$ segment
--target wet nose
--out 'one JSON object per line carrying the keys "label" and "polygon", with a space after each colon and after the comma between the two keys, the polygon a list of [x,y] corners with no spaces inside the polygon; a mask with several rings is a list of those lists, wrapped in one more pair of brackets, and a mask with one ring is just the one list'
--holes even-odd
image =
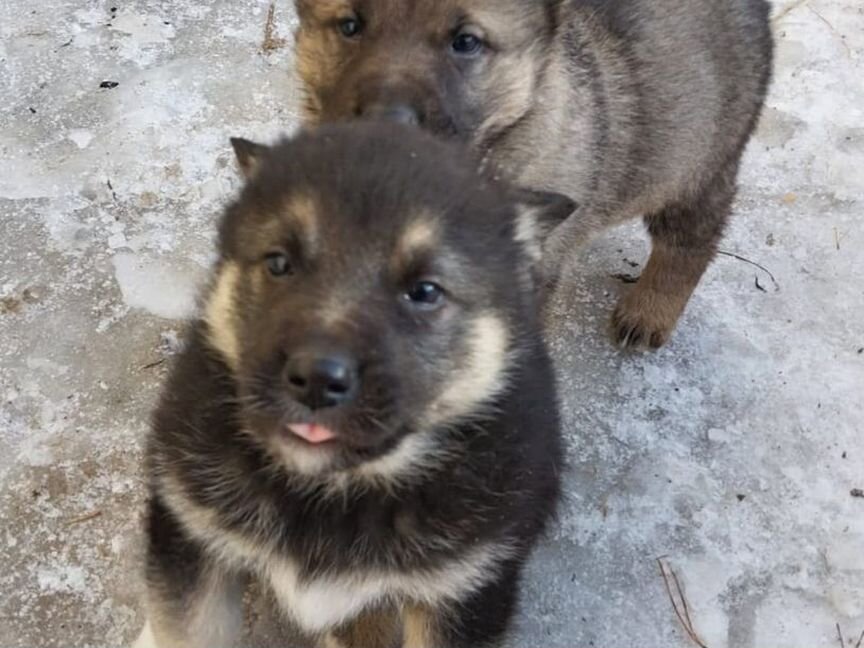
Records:
{"label": "wet nose", "polygon": [[421,124],[421,118],[417,110],[408,104],[402,103],[374,103],[364,107],[361,111],[361,115],[368,118],[394,122],[414,126]]}
{"label": "wet nose", "polygon": [[356,363],[349,355],[340,353],[300,352],[290,357],[286,369],[287,388],[293,398],[311,409],[316,410],[339,406],[353,399],[357,390],[358,380]]}

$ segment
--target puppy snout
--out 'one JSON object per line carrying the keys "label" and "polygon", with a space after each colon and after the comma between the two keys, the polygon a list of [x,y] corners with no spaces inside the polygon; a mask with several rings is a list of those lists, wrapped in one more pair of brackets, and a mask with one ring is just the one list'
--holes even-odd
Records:
{"label": "puppy snout", "polygon": [[360,116],[378,120],[387,121],[408,125],[417,126],[422,123],[421,114],[416,108],[406,103],[373,102],[360,107]]}
{"label": "puppy snout", "polygon": [[355,397],[359,384],[359,380],[356,361],[347,353],[308,350],[297,352],[290,357],[285,370],[287,387],[290,394],[294,399],[313,410],[319,410],[339,406],[351,401]]}

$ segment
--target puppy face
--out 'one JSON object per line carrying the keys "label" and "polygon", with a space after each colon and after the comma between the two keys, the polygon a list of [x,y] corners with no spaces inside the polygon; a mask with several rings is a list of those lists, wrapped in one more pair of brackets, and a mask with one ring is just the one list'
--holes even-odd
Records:
{"label": "puppy face", "polygon": [[360,124],[325,128],[268,149],[242,141],[233,142],[249,183],[223,220],[220,233],[221,263],[206,309],[209,342],[220,353],[236,378],[244,429],[294,471],[309,474],[349,470],[398,471],[403,463],[427,461],[437,450],[436,430],[488,413],[488,404],[506,386],[508,374],[518,362],[521,326],[534,312],[531,253],[546,222],[564,219],[574,207],[566,198],[547,194],[518,196],[484,179],[461,158],[460,151],[409,127]]}
{"label": "puppy face", "polygon": [[307,91],[307,117],[312,123],[359,117],[383,118],[420,124],[438,134],[455,136],[481,147],[524,117],[532,109],[535,88],[542,77],[560,0],[318,0],[296,0],[301,22],[297,37],[298,69]]}

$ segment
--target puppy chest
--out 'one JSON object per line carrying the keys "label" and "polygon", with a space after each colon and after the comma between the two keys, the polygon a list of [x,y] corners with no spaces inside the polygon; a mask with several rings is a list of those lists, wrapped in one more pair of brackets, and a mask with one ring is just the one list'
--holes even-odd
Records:
{"label": "puppy chest", "polygon": [[361,611],[390,595],[380,581],[361,574],[323,577],[309,580],[299,578],[295,566],[290,564],[284,564],[271,569],[269,575],[270,585],[281,607],[300,627],[309,632],[323,632],[357,616]]}
{"label": "puppy chest", "polygon": [[311,579],[301,578],[295,564],[289,560],[266,566],[265,575],[282,609],[302,628],[311,633],[324,632],[356,617],[365,609],[383,601],[398,603],[404,601],[420,602],[433,606],[446,602],[457,602],[496,576],[499,564],[510,555],[509,548],[496,543],[472,548],[459,557],[422,569],[405,572],[391,570],[344,572]]}

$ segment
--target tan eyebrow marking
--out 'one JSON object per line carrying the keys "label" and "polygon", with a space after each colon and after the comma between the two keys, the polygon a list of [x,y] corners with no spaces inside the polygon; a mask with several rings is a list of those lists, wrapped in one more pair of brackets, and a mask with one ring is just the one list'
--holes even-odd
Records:
{"label": "tan eyebrow marking", "polygon": [[432,250],[439,241],[439,232],[433,215],[421,212],[404,228],[397,242],[391,262],[391,266],[397,275],[409,267],[416,259]]}
{"label": "tan eyebrow marking", "polygon": [[309,194],[302,193],[289,196],[283,205],[281,217],[295,224],[299,227],[298,235],[303,245],[310,254],[315,252],[319,242],[319,233],[318,210],[315,199]]}

